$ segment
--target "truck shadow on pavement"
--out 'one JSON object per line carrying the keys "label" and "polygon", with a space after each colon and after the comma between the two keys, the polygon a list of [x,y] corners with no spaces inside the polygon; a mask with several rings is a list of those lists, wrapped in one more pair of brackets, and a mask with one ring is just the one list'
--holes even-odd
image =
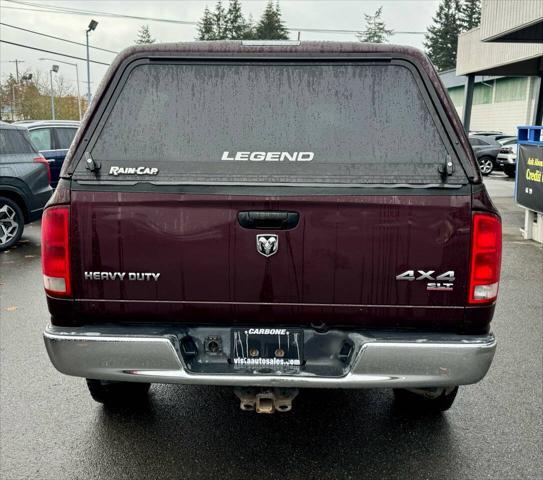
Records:
{"label": "truck shadow on pavement", "polygon": [[195,386],[170,386],[154,385],[148,404],[130,408],[105,408],[97,406],[96,423],[89,435],[95,457],[101,459],[100,466],[109,477],[156,478],[178,478],[185,476],[192,478],[229,477],[236,478],[307,478],[324,477],[345,478],[362,476],[381,478],[434,477],[452,469],[455,454],[446,414],[402,411],[395,405],[391,390],[302,390],[296,399],[292,412],[263,415],[239,410],[239,403],[230,388]]}

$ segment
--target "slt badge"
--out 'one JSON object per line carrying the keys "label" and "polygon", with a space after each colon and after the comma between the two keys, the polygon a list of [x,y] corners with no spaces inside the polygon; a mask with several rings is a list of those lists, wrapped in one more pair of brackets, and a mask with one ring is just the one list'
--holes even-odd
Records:
{"label": "slt badge", "polygon": [[268,258],[278,252],[278,245],[279,239],[277,235],[258,234],[256,237],[256,244],[258,253]]}

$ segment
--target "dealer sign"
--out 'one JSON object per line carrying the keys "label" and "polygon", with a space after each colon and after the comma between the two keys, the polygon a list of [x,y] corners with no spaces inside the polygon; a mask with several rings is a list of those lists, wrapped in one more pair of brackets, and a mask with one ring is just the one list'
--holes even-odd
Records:
{"label": "dealer sign", "polygon": [[517,160],[517,170],[516,199],[517,203],[531,210],[543,213],[543,146],[524,144],[519,144]]}

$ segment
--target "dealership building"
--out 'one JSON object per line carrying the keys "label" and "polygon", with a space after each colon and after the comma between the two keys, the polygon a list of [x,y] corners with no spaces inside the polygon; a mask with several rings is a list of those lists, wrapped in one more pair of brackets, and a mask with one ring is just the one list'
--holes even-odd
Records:
{"label": "dealership building", "polygon": [[[482,0],[480,26],[461,34],[458,40],[456,72],[444,72],[442,78],[447,85],[453,101],[459,110],[466,130],[501,130],[507,133],[516,133],[517,126],[533,126],[519,130],[519,153],[517,157],[516,198],[518,203],[525,207],[524,238],[543,242],[543,130],[541,126],[543,122],[543,0]],[[457,77],[465,77],[457,82]]]}
{"label": "dealership building", "polygon": [[[539,76],[488,76],[475,76],[474,83],[470,126],[470,130],[486,130],[499,131],[516,136],[517,126],[533,124],[535,112],[539,80]],[[462,118],[465,95],[466,76],[457,76],[455,70],[441,72],[440,76],[461,118]]]}
{"label": "dealership building", "polygon": [[[514,1],[492,0],[482,0],[480,26],[459,35],[455,77],[460,77],[459,81],[451,79],[447,86],[455,104],[459,110],[466,130],[501,130],[507,133],[516,133],[516,127],[520,125],[541,125],[543,112],[543,0],[518,0]],[[442,77],[444,81],[453,76],[451,72],[445,72]]]}

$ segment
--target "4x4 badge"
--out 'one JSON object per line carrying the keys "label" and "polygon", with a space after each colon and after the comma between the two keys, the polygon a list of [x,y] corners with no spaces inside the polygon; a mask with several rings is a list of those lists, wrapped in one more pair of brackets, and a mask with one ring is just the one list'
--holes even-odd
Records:
{"label": "4x4 badge", "polygon": [[257,234],[256,237],[256,241],[257,251],[265,257],[269,257],[277,253],[278,249],[278,245],[279,239],[277,235],[273,235]]}

